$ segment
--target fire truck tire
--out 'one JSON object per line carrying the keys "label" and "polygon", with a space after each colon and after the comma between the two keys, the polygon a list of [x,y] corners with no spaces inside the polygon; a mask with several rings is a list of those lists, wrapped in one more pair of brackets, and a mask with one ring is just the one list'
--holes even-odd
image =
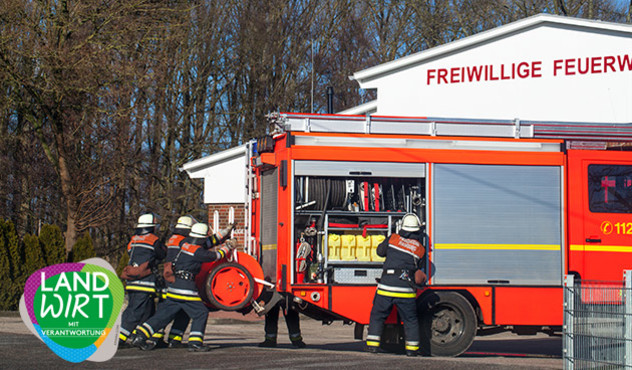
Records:
{"label": "fire truck tire", "polygon": [[460,355],[470,347],[475,337],[477,329],[477,318],[473,307],[465,297],[455,292],[446,292],[438,291],[425,295],[419,303],[418,308],[421,341],[420,350],[426,355],[452,357]]}
{"label": "fire truck tire", "polygon": [[248,270],[238,263],[223,263],[214,267],[209,273],[205,283],[205,290],[210,304],[216,308],[227,311],[234,311],[239,310],[250,304],[254,292],[255,282]]}

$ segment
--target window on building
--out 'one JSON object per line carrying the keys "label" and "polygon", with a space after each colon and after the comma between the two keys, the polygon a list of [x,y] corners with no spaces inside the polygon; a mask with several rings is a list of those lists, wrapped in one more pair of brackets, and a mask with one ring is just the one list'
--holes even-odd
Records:
{"label": "window on building", "polygon": [[588,172],[589,208],[591,212],[610,213],[632,213],[632,166],[620,165],[609,165],[595,164],[588,166]]}

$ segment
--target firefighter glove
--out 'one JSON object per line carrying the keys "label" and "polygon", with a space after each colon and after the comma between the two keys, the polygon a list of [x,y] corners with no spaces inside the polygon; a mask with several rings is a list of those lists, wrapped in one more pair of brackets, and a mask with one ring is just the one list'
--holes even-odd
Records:
{"label": "firefighter glove", "polygon": [[228,239],[225,243],[225,246],[229,248],[231,251],[237,248],[237,240],[234,238],[230,238],[232,239]]}

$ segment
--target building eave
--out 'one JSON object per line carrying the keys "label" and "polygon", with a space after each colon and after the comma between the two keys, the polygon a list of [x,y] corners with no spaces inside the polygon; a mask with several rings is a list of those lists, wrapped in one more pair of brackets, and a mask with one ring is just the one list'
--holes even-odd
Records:
{"label": "building eave", "polygon": [[361,87],[366,83],[376,78],[434,59],[501,38],[532,28],[548,25],[570,27],[589,30],[602,30],[632,34],[632,26],[624,24],[606,22],[546,14],[539,14],[524,19],[439,46],[435,47],[354,73],[350,78],[357,81]]}
{"label": "building eave", "polygon": [[196,178],[195,174],[201,171],[218,163],[222,162],[242,156],[246,155],[246,145],[243,145],[232,148],[204,157],[186,163],[178,169],[181,171],[186,171],[189,176],[193,178]]}

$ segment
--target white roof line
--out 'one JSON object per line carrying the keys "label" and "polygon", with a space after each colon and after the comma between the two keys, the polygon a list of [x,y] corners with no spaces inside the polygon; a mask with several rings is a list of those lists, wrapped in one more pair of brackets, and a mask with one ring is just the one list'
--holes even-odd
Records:
{"label": "white roof line", "polygon": [[223,161],[230,158],[245,154],[246,150],[246,145],[239,146],[222,151],[185,163],[182,167],[179,168],[180,171],[185,171],[190,174],[193,172],[205,167],[210,167],[212,164]]}
{"label": "white roof line", "polygon": [[520,30],[548,23],[622,32],[628,33],[632,33],[632,26],[625,24],[621,24],[547,14],[539,14],[514,22],[461,39],[388,62],[355,73],[350,78],[357,81],[361,84],[366,81],[374,78],[424,61],[425,60],[449,53],[494,39],[513,33]]}
{"label": "white roof line", "polygon": [[372,112],[376,110],[378,105],[377,100],[373,100],[368,102],[346,109],[337,113],[341,115],[363,115]]}

